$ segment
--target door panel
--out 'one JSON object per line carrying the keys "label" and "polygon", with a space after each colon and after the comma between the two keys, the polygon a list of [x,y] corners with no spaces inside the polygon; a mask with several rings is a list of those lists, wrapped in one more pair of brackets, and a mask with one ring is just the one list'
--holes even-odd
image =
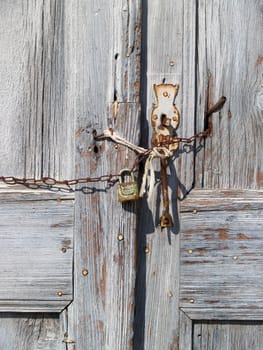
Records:
{"label": "door panel", "polygon": [[202,321],[193,323],[193,350],[249,350],[261,350],[263,342],[263,322],[253,321],[248,322],[240,321],[231,322],[221,321]]}
{"label": "door panel", "polygon": [[37,313],[33,314],[22,313],[18,314],[14,313],[0,313],[0,349],[17,350],[65,350],[65,344],[62,343],[63,337],[61,333],[60,319],[59,314],[42,314]]}
{"label": "door panel", "polygon": [[19,311],[61,311],[72,300],[72,296],[73,234],[73,216],[74,212],[72,196],[67,194],[61,195],[46,191],[20,189],[12,187],[8,189],[0,187],[0,268],[1,272],[0,293],[0,311]]}
{"label": "door panel", "polygon": [[[262,256],[263,244],[262,238],[263,212],[263,200],[262,191],[239,191],[239,199],[235,191],[221,191],[222,199],[218,196],[217,201],[212,198],[214,191],[197,191],[195,194],[194,209],[187,210],[187,199],[182,209],[181,219],[180,282],[180,305],[184,308],[191,306],[203,308],[244,308],[249,309],[262,308],[263,302],[262,284],[263,274],[262,266],[263,262]],[[257,208],[245,209],[253,195],[257,198]],[[217,209],[210,209],[209,200],[217,204]],[[201,197],[206,194],[208,199],[206,207]],[[197,199],[200,192],[199,202]]]}

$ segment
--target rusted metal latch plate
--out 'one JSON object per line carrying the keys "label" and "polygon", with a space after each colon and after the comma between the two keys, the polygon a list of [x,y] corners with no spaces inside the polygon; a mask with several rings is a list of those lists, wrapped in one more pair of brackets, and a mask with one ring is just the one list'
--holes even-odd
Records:
{"label": "rusted metal latch plate", "polygon": [[[153,85],[157,103],[152,110],[151,121],[153,130],[152,143],[152,147],[160,147],[160,152],[162,152],[162,147],[167,148],[170,152],[170,156],[178,149],[179,143],[176,137],[176,129],[178,128],[180,121],[180,115],[178,110],[174,103],[174,101],[179,89],[179,85],[165,84],[158,85]],[[161,178],[163,202],[163,211],[160,220],[161,228],[172,227],[173,223],[172,217],[169,211],[169,200],[167,178],[167,167],[168,163],[166,158],[160,158],[161,170],[160,174]]]}

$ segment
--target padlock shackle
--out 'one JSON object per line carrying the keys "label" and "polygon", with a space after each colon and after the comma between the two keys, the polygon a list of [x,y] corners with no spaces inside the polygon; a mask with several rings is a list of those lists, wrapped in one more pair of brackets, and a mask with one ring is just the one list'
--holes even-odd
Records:
{"label": "padlock shackle", "polygon": [[119,182],[121,183],[123,182],[123,178],[122,177],[124,173],[128,173],[130,175],[131,179],[131,181],[134,181],[135,177],[134,178],[134,173],[131,169],[127,168],[125,168],[121,170],[119,174]]}

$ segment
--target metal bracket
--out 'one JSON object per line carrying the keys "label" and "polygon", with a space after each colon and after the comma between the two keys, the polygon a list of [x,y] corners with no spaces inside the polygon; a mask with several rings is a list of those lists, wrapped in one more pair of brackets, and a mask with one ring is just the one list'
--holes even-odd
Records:
{"label": "metal bracket", "polygon": [[162,84],[158,85],[154,84],[153,88],[155,93],[157,104],[153,108],[151,116],[151,122],[153,130],[152,143],[152,147],[155,147],[166,142],[167,142],[167,148],[173,152],[178,149],[179,143],[176,139],[172,142],[176,135],[176,129],[178,128],[180,121],[180,115],[178,110],[174,103],[175,98],[177,95],[179,89],[179,85],[166,84]]}

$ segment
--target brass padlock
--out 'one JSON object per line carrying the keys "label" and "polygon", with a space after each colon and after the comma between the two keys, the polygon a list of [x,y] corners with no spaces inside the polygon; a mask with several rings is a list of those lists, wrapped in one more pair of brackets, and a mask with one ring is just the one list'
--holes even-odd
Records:
{"label": "brass padlock", "polygon": [[[122,202],[134,201],[139,199],[139,194],[138,185],[135,179],[133,171],[127,168],[121,170],[119,175],[118,194],[118,199],[121,203]],[[124,174],[128,174],[130,177],[130,181],[125,183],[124,179]]]}

